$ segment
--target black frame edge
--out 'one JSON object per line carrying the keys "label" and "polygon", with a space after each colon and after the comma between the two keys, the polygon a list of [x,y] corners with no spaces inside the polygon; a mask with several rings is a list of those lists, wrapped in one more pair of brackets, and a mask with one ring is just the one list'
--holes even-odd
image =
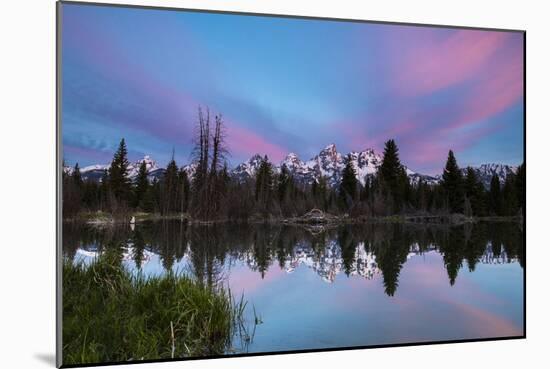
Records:
{"label": "black frame edge", "polygon": [[62,2],[57,2],[55,8],[56,23],[55,36],[55,89],[56,103],[55,112],[56,128],[55,132],[56,138],[56,195],[55,199],[56,203],[56,287],[55,291],[56,301],[56,345],[55,364],[58,368],[63,365],[62,354],[62,325],[63,321],[62,316],[63,309],[62,300],[62,206],[62,173],[63,169],[62,160],[62,137],[61,114],[61,100],[62,87],[61,74],[62,70],[61,59],[62,46],[61,48],[62,23],[61,19],[62,15]]}
{"label": "black frame edge", "polygon": [[225,15],[234,15],[249,16],[292,19],[311,20],[358,23],[365,23],[387,25],[422,27],[447,28],[485,31],[512,32],[521,33],[526,31],[521,29],[512,29],[474,26],[466,26],[442,24],[424,23],[392,21],[369,20],[365,19],[312,16],[286,14],[258,13],[254,12],[236,11],[195,8],[183,8],[167,6],[144,5],[109,3],[80,1],[76,0],[58,0],[59,3],[66,4],[106,7],[152,10],[156,10],[203,13],[207,13]]}

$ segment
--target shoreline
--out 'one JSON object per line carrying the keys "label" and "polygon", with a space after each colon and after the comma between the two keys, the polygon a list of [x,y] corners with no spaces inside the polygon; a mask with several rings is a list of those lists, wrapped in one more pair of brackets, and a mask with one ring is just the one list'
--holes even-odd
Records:
{"label": "shoreline", "polygon": [[[348,216],[336,216],[328,214],[317,218],[306,218],[307,214],[301,217],[290,217],[286,218],[278,217],[263,218],[258,216],[237,220],[226,219],[204,220],[193,219],[188,213],[161,215],[157,213],[131,213],[126,216],[115,217],[111,214],[100,212],[98,213],[83,213],[76,217],[63,219],[63,223],[84,223],[89,225],[106,226],[112,226],[124,224],[137,224],[147,222],[178,220],[192,225],[203,226],[219,224],[267,224],[321,226],[331,226],[353,224],[427,224],[442,224],[457,225],[482,222],[523,222],[523,216],[499,216],[467,217],[461,214],[419,215],[398,215],[370,217],[363,216],[352,218]],[[129,221],[134,217],[134,222]]]}

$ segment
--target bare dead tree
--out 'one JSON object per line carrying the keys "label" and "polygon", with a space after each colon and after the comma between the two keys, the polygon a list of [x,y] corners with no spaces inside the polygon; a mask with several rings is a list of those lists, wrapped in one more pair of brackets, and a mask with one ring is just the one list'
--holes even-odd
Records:
{"label": "bare dead tree", "polygon": [[199,119],[201,127],[203,143],[201,147],[202,147],[202,155],[201,168],[203,172],[204,178],[206,178],[208,169],[209,157],[210,141],[210,112],[208,107],[206,113],[206,118],[202,115],[202,111],[199,109]]}
{"label": "bare dead tree", "polygon": [[226,191],[224,180],[222,176],[223,163],[225,163],[228,152],[225,142],[225,134],[221,115],[215,115],[215,127],[211,138],[212,140],[212,149],[211,166],[208,178],[208,188],[209,198],[211,205],[209,208],[209,217],[215,217],[219,215]]}
{"label": "bare dead tree", "polygon": [[210,220],[218,216],[220,211],[225,191],[220,174],[228,152],[225,142],[225,135],[223,127],[223,121],[221,115],[215,115],[214,129],[211,133],[210,114],[208,107],[205,115],[199,106],[195,145],[193,153],[197,167],[193,180],[193,202],[192,211],[193,215],[203,220]]}

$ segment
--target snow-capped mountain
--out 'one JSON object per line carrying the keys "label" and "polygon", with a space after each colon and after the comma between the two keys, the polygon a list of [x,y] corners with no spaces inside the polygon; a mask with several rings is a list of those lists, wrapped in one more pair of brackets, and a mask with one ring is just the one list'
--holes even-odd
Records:
{"label": "snow-capped mountain", "polygon": [[315,180],[319,180],[321,176],[325,177],[329,185],[333,186],[340,182],[341,178],[341,173],[345,165],[344,157],[336,150],[336,145],[332,144],[326,147],[316,156],[307,162],[307,167],[311,169],[314,173]]}
{"label": "snow-capped mountain", "polygon": [[[297,182],[308,184],[319,181],[323,176],[326,180],[328,185],[332,187],[336,186],[340,183],[343,170],[349,157],[359,182],[364,185],[367,177],[375,174],[382,162],[382,156],[370,148],[357,152],[353,151],[345,155],[338,152],[334,144],[330,144],[309,160],[303,161],[294,153],[290,153],[279,163],[275,165],[273,169],[275,173],[279,173],[284,165]],[[510,173],[517,171],[517,167],[504,164],[483,164],[473,169],[487,189],[493,175],[497,174],[502,184]],[[241,182],[254,179],[263,158],[261,154],[256,154],[246,161],[237,165],[230,173],[231,176]],[[141,163],[146,162],[149,180],[160,179],[164,174],[165,168],[159,167],[151,157],[147,156],[128,165],[128,177],[133,180],[137,177]],[[105,172],[111,165],[96,164],[79,169],[84,180],[100,181]],[[421,180],[429,184],[437,184],[441,179],[441,175],[431,176],[419,173],[404,167],[411,183],[416,184]],[[196,168],[196,163],[192,163],[182,166],[189,178],[193,178]],[[73,167],[64,167],[65,172],[69,174],[73,171]],[[463,173],[466,174],[466,168],[462,168]]]}
{"label": "snow-capped mountain", "polygon": [[99,182],[102,178],[106,171],[108,171],[110,167],[110,165],[101,165],[97,164],[99,165],[88,166],[80,169],[81,175],[84,181],[85,180],[97,181]]}
{"label": "snow-capped mountain", "polygon": [[[492,177],[496,174],[502,184],[506,179],[509,174],[517,172],[517,167],[503,164],[490,163],[488,164],[483,164],[478,167],[473,167],[474,170],[479,178],[486,188],[489,188]],[[463,168],[462,171],[465,176],[466,173],[466,168]]]}
{"label": "snow-capped mountain", "polygon": [[[347,156],[344,156],[337,151],[335,145],[331,144],[324,148],[320,153],[309,160],[304,162],[294,153],[289,153],[279,164],[274,167],[275,173],[279,173],[284,165],[292,175],[297,182],[312,184],[315,181],[319,181],[321,177],[325,177],[329,186],[335,186],[340,182],[342,171],[346,164]],[[368,149],[361,152],[353,152],[349,153],[354,168],[358,179],[364,185],[366,175],[374,174],[381,162],[381,156],[377,154],[372,149]],[[240,164],[232,171],[232,175],[241,181],[251,178],[253,178],[260,165],[262,158],[258,153],[245,162]]]}
{"label": "snow-capped mountain", "polygon": [[183,171],[185,171],[187,174],[188,178],[192,178],[195,174],[197,168],[197,164],[196,162],[192,162],[192,163],[186,165],[182,167]]}
{"label": "snow-capped mountain", "polygon": [[[478,178],[487,190],[488,188],[489,190],[492,177],[496,174],[498,177],[501,184],[503,184],[509,174],[516,173],[518,168],[519,167],[505,164],[487,163],[476,166],[472,166]],[[435,183],[438,183],[442,178],[442,174],[439,174],[434,177]],[[466,176],[467,168],[461,168],[463,176]]]}
{"label": "snow-capped mountain", "polygon": [[260,166],[262,159],[262,155],[257,154],[252,156],[249,160],[240,164],[231,171],[231,175],[235,178],[241,182],[243,182],[249,179],[254,177],[256,173]]}
{"label": "snow-capped mountain", "polygon": [[128,167],[128,175],[131,179],[137,176],[141,165],[142,165],[144,162],[147,170],[147,173],[152,173],[159,169],[160,169],[157,165],[156,161],[155,161],[149,157],[151,156],[146,155],[141,159],[134,163],[130,163]]}
{"label": "snow-capped mountain", "polygon": [[[160,178],[164,173],[165,169],[158,166],[156,162],[150,156],[146,155],[143,158],[128,164],[128,177],[133,180],[137,177],[141,164],[145,163],[147,169],[148,177],[151,181],[155,178]],[[111,164],[96,164],[80,168],[81,175],[83,180],[88,180],[100,182],[105,172],[109,170]],[[72,174],[74,168],[65,166],[64,169],[65,173]]]}
{"label": "snow-capped mountain", "polygon": [[[297,182],[310,184],[315,181],[319,182],[322,176],[326,179],[329,186],[334,186],[338,185],[341,179],[342,173],[349,157],[350,159],[358,180],[363,186],[368,175],[375,175],[382,160],[382,156],[376,153],[373,149],[369,148],[360,152],[353,151],[346,155],[339,153],[333,143],[326,147],[317,155],[307,161],[303,161],[294,153],[289,153],[274,169],[276,173],[280,173],[282,167],[285,166]],[[253,178],[260,165],[262,158],[259,154],[255,154],[252,158],[245,162],[238,165],[232,172],[235,177],[241,181],[251,178]],[[429,183],[436,183],[437,179],[433,177],[417,173],[407,168],[406,169],[407,173],[412,182],[416,183],[421,179]]]}

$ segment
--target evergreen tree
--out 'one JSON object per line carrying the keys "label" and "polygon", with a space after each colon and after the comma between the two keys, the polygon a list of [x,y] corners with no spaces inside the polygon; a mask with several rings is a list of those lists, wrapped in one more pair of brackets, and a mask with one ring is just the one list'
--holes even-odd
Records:
{"label": "evergreen tree", "polygon": [[278,176],[277,181],[276,189],[277,193],[277,197],[281,211],[284,216],[289,216],[293,215],[296,211],[296,190],[294,181],[293,177],[290,173],[286,165],[282,164],[281,171]]}
{"label": "evergreen tree", "polygon": [[142,202],[142,209],[146,212],[152,213],[160,211],[159,200],[160,187],[158,179],[154,178],[151,184],[148,189],[144,194]]}
{"label": "evergreen tree", "polygon": [[428,185],[424,180],[420,179],[417,186],[416,187],[416,191],[414,204],[417,210],[424,212],[427,211],[429,204],[429,189]]}
{"label": "evergreen tree", "polygon": [[360,200],[364,202],[368,202],[370,198],[372,184],[371,183],[372,181],[371,176],[367,175],[365,178],[365,183],[362,189],[360,196]]}
{"label": "evergreen tree", "polygon": [[291,177],[287,167],[286,164],[283,164],[280,173],[278,177],[277,185],[278,199],[281,205],[290,191],[290,185]]}
{"label": "evergreen tree", "polygon": [[400,161],[398,148],[394,140],[390,139],[385,144],[383,159],[378,172],[380,189],[385,197],[387,202],[393,204],[390,211],[395,213],[400,211],[408,199],[409,185],[408,177],[404,168]]}
{"label": "evergreen tree", "polygon": [[173,154],[171,159],[167,166],[164,176],[162,177],[161,184],[162,191],[161,194],[161,213],[164,214],[174,213],[179,209],[180,205],[177,200],[178,190],[178,167],[175,161]]}
{"label": "evergreen tree", "polygon": [[526,174],[525,165],[523,162],[518,168],[516,172],[516,181],[515,188],[516,186],[517,203],[521,210],[524,217],[525,215],[525,204]]}
{"label": "evergreen tree", "polygon": [[464,200],[463,212],[466,217],[471,217],[474,215],[470,199],[470,198],[466,196],[465,195]]}
{"label": "evergreen tree", "polygon": [[317,196],[317,204],[316,206],[321,208],[324,211],[328,211],[329,203],[330,192],[332,192],[329,188],[327,182],[327,180],[325,176],[321,176],[318,183],[317,190],[318,195]]}
{"label": "evergreen tree", "polygon": [[381,181],[385,184],[391,193],[395,193],[397,190],[398,183],[401,172],[402,166],[400,162],[398,150],[397,146],[394,140],[390,138],[385,144],[384,152],[382,162],[379,169],[378,173]]}
{"label": "evergreen tree", "polygon": [[117,201],[119,206],[126,206],[129,198],[130,190],[130,182],[128,178],[128,168],[129,162],[127,156],[128,154],[124,138],[122,138],[118,148],[114,155],[109,171],[109,188]]}
{"label": "evergreen tree", "polygon": [[102,210],[107,210],[107,205],[108,203],[110,190],[109,189],[109,172],[108,170],[104,170],[102,175],[100,179],[99,191],[100,203],[99,208]]}
{"label": "evergreen tree", "polygon": [[143,203],[144,197],[149,187],[148,175],[147,170],[146,162],[142,161],[139,168],[138,174],[136,180],[134,195],[134,207],[142,207]]}
{"label": "evergreen tree", "polygon": [[311,194],[313,199],[316,199],[319,193],[318,194],[319,189],[318,188],[318,184],[317,180],[314,180],[311,185]]}
{"label": "evergreen tree", "polygon": [[394,193],[395,203],[395,207],[394,212],[398,212],[406,208],[406,206],[410,204],[411,200],[412,194],[411,186],[405,168],[401,165],[400,175],[399,173],[397,188],[396,192]]}
{"label": "evergreen tree", "polygon": [[501,194],[500,181],[498,175],[494,174],[492,177],[490,184],[489,197],[489,209],[492,215],[501,215]]}
{"label": "evergreen tree", "polygon": [[429,208],[432,213],[436,213],[442,210],[448,210],[448,202],[444,193],[445,192],[441,184],[439,184],[432,187],[430,194]]}
{"label": "evergreen tree", "polygon": [[271,206],[273,186],[273,173],[272,166],[268,159],[267,154],[262,160],[258,169],[256,176],[255,197],[257,202],[259,206],[260,211],[267,217],[269,210]]}
{"label": "evergreen tree", "polygon": [[450,211],[454,213],[461,213],[463,210],[464,201],[463,182],[462,174],[458,166],[453,152],[450,149],[448,156],[447,162],[442,177],[442,185],[445,191]]}
{"label": "evergreen tree", "polygon": [[481,216],[485,215],[485,204],[484,193],[485,191],[482,183],[479,179],[475,171],[472,167],[467,167],[466,174],[464,181],[464,187],[465,195],[468,199],[470,204],[473,215],[477,216]]}
{"label": "evergreen tree", "polygon": [[82,204],[89,210],[97,210],[99,207],[101,202],[100,193],[100,185],[96,182],[92,180],[87,180],[83,182],[82,189]]}
{"label": "evergreen tree", "polygon": [[80,164],[76,163],[74,169],[73,167],[72,178],[73,182],[75,185],[79,190],[82,188],[83,182],[80,170],[79,165]]}
{"label": "evergreen tree", "polygon": [[501,211],[503,216],[514,216],[518,214],[520,207],[518,202],[517,187],[516,183],[517,179],[515,173],[509,173],[506,178],[502,191],[501,197],[502,197]]}
{"label": "evergreen tree", "polygon": [[353,204],[357,197],[357,189],[358,185],[355,171],[352,164],[351,156],[349,154],[346,160],[346,164],[342,172],[342,177],[339,188],[339,197],[341,205],[346,209],[349,209]]}
{"label": "evergreen tree", "polygon": [[189,204],[189,200],[191,187],[188,175],[186,171],[182,167],[179,172],[178,178],[179,190],[179,203],[180,207],[179,212],[183,213],[187,211]]}
{"label": "evergreen tree", "polygon": [[72,171],[71,175],[63,174],[63,184],[62,182],[63,189],[63,206],[62,208],[63,216],[68,218],[77,214],[81,210],[82,192],[81,194],[82,181],[79,169],[78,164],[76,164]]}

